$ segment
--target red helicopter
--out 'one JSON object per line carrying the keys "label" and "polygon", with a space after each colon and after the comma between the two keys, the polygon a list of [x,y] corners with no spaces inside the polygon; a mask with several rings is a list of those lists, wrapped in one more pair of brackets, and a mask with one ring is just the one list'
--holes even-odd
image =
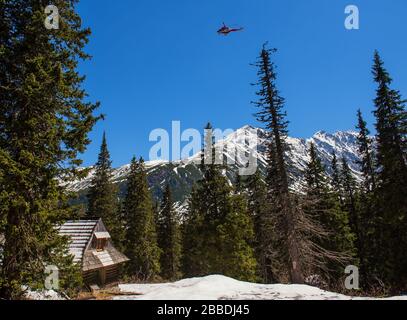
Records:
{"label": "red helicopter", "polygon": [[234,32],[242,31],[245,28],[230,28],[223,23],[222,29],[221,27],[217,32],[220,36],[221,35],[227,36],[229,33]]}

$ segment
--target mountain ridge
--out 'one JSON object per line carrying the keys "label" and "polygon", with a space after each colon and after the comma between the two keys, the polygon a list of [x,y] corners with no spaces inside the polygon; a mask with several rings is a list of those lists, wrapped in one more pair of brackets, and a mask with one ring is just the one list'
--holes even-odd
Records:
{"label": "mountain ridge", "polygon": [[[356,179],[360,180],[361,176],[359,165],[357,164],[358,156],[357,137],[358,133],[352,130],[329,133],[323,130],[316,132],[311,138],[299,138],[287,137],[287,143],[291,152],[287,158],[292,190],[300,190],[305,181],[303,175],[308,159],[308,149],[311,142],[315,144],[316,150],[327,170],[328,174],[332,172],[330,164],[334,151],[339,160],[342,156],[347,160]],[[174,161],[156,160],[145,162],[150,187],[156,199],[161,199],[162,190],[167,183],[172,187],[175,201],[183,203],[194,183],[202,177],[199,168],[199,163],[202,153],[198,153],[188,158]],[[222,152],[224,160],[230,160],[235,158],[235,152],[243,154],[252,153],[257,156],[259,169],[264,173],[266,165],[266,158],[265,154],[267,142],[266,134],[263,129],[245,125],[222,139],[216,142],[215,146],[223,144]],[[127,164],[113,170],[113,181],[119,185],[120,195],[122,196],[126,189],[126,178],[131,165]],[[88,176],[84,179],[75,181],[65,185],[69,190],[83,194],[90,186],[94,170],[90,169]],[[226,175],[233,183],[238,167],[243,164],[236,159],[236,163],[227,167]],[[258,139],[257,148],[253,148],[247,141],[252,141]]]}

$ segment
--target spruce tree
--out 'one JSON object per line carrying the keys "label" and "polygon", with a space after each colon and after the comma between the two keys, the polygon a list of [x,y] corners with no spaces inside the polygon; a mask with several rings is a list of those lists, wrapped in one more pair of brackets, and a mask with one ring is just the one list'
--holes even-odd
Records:
{"label": "spruce tree", "polygon": [[357,185],[356,181],[348,164],[346,159],[342,156],[341,163],[340,180],[343,197],[343,203],[344,209],[348,212],[349,216],[350,224],[352,231],[355,235],[359,236],[360,234],[359,220],[357,210],[358,205],[357,202]]}
{"label": "spruce tree", "polygon": [[112,162],[110,158],[110,154],[107,146],[106,135],[104,132],[98,160],[94,168],[95,173],[92,179],[91,186],[88,195],[88,206],[87,217],[90,219],[102,218],[105,225],[112,237],[113,242],[120,246],[123,240],[123,226],[118,197],[118,189],[112,180]]}
{"label": "spruce tree", "polygon": [[206,158],[215,155],[212,127],[208,125],[205,138],[206,144],[202,154],[201,168],[203,172],[203,179],[197,182],[193,189],[189,199],[188,212],[183,229],[183,265],[184,273],[188,276],[201,276],[211,274],[221,274],[243,280],[254,281],[256,277],[256,263],[253,250],[250,245],[253,239],[253,225],[247,210],[247,203],[242,195],[235,194],[227,179],[222,173],[223,166],[215,163],[215,158]]}
{"label": "spruce tree", "polygon": [[406,133],[407,121],[405,107],[406,100],[402,100],[401,95],[398,91],[391,88],[392,79],[384,66],[384,63],[376,50],[374,57],[374,63],[372,71],[377,86],[376,97],[374,101],[375,107],[374,114],[376,118],[376,161],[378,169],[375,193],[377,211],[375,219],[376,237],[379,241],[379,251],[376,262],[377,270],[382,281],[395,287],[407,287],[407,259],[405,253],[407,249],[407,194]]}
{"label": "spruce tree", "polygon": [[77,71],[79,61],[90,58],[83,50],[91,31],[82,27],[80,18],[76,11],[76,1],[54,0],[53,4],[57,6],[61,15],[59,30],[47,30],[44,26],[46,1],[30,0],[2,0],[0,4],[0,203],[0,233],[4,233],[5,238],[2,263],[0,270],[0,298],[22,298],[22,285],[28,285],[32,287],[43,286],[45,265],[55,264],[60,268],[61,284],[69,284],[62,278],[71,279],[72,259],[67,253],[67,242],[58,236],[55,225],[63,223],[70,213],[66,205],[67,194],[60,184],[60,180],[69,181],[83,176],[76,170],[81,164],[77,153],[83,153],[89,143],[88,135],[98,118],[93,115],[98,105],[86,101],[86,92],[82,88],[83,78]]}
{"label": "spruce tree", "polygon": [[153,278],[160,273],[160,250],[157,243],[157,235],[154,210],[153,206],[151,193],[148,186],[146,172],[143,159],[137,161],[134,157],[131,162],[130,170],[127,181],[127,190],[123,205],[123,212],[125,223],[125,253],[130,260],[127,264],[127,275],[136,277],[141,280],[148,280]]}
{"label": "spruce tree", "polygon": [[341,205],[343,201],[342,196],[341,180],[340,176],[340,172],[337,160],[337,157],[335,152],[333,152],[332,157],[331,167],[332,171],[331,179],[331,183],[333,190],[337,195]]}
{"label": "spruce tree", "polygon": [[163,196],[161,208],[158,220],[158,244],[162,252],[160,261],[161,263],[161,275],[164,279],[171,280],[178,280],[181,276],[181,241],[180,222],[174,208],[170,186],[167,185]]}
{"label": "spruce tree", "polygon": [[370,133],[367,127],[367,124],[363,117],[361,110],[359,109],[357,113],[358,123],[357,128],[359,132],[357,139],[358,150],[360,158],[358,162],[361,168],[361,171],[363,175],[363,185],[365,193],[370,193],[374,190],[376,185],[375,178],[375,171],[373,155],[372,140],[369,136]]}
{"label": "spruce tree", "polygon": [[154,225],[155,223],[156,227],[158,227],[160,218],[160,207],[161,205],[159,200],[155,200],[153,204],[154,221]]}
{"label": "spruce tree", "polygon": [[271,222],[267,218],[269,210],[267,200],[267,188],[259,168],[255,173],[255,174],[248,177],[247,182],[247,189],[248,209],[253,221],[255,238],[254,236],[254,247],[258,268],[258,273],[259,277],[263,283],[271,283],[274,279],[272,267],[272,262],[270,259],[269,249],[270,235],[269,231],[273,228],[267,224]]}
{"label": "spruce tree", "polygon": [[343,209],[348,212],[349,220],[349,225],[351,230],[355,237],[354,242],[358,260],[359,258],[360,273],[363,278],[363,281],[368,282],[367,273],[368,266],[367,257],[367,252],[366,248],[368,239],[366,235],[366,225],[363,220],[364,211],[361,202],[362,197],[360,196],[360,192],[364,192],[359,190],[357,182],[345,158],[343,156],[342,161],[340,176],[341,174],[341,184],[343,192]]}
{"label": "spruce tree", "polygon": [[320,269],[324,271],[330,283],[334,284],[338,281],[338,277],[343,273],[344,262],[350,262],[354,252],[354,247],[353,245],[354,237],[349,226],[348,213],[342,209],[337,196],[330,189],[326,172],[324,167],[319,157],[316,152],[314,144],[311,143],[309,152],[310,160],[308,163],[305,176],[307,185],[304,208],[307,214],[317,221],[322,231],[314,240],[321,248],[319,260],[325,262],[320,265]]}
{"label": "spruce tree", "polygon": [[362,180],[360,185],[358,213],[359,221],[359,249],[359,253],[361,273],[363,280],[364,288],[369,289],[368,283],[374,283],[377,273],[375,264],[378,251],[380,246],[376,237],[376,231],[380,226],[376,212],[377,208],[375,204],[376,176],[377,175],[374,158],[373,142],[369,135],[370,135],[366,122],[363,118],[361,110],[358,110],[357,115],[358,125],[357,123],[358,134],[357,141],[359,157],[358,163],[361,169],[362,175]]}
{"label": "spruce tree", "polygon": [[[286,139],[288,134],[287,127],[286,114],[283,110],[284,104],[284,98],[281,97],[276,86],[276,80],[275,65],[271,61],[270,55],[276,51],[275,49],[268,50],[264,45],[257,62],[255,65],[258,69],[258,74],[259,80],[257,84],[260,88],[257,93],[259,100],[255,104],[260,110],[257,114],[257,120],[265,124],[265,128],[267,132],[269,140],[267,152],[268,159],[267,172],[267,177],[268,201],[270,204],[270,211],[267,218],[270,222],[266,225],[273,226],[273,230],[267,231],[272,234],[274,239],[270,239],[269,247],[267,251],[274,256],[266,258],[273,260],[274,267],[279,275],[280,279],[283,279],[284,273],[288,271],[288,278],[293,283],[303,283],[304,279],[303,264],[301,260],[300,244],[301,240],[295,215],[297,212],[293,206],[293,200],[289,190],[289,182],[286,159],[288,150]],[[282,270],[278,267],[283,265],[285,270]]]}
{"label": "spruce tree", "polygon": [[227,211],[218,226],[217,235],[217,241],[220,246],[222,254],[216,262],[217,267],[221,274],[243,281],[255,282],[258,280],[257,273],[257,264],[254,251],[252,245],[254,237],[254,230],[253,223],[248,211],[246,198],[240,194],[230,195],[230,208],[226,207]]}

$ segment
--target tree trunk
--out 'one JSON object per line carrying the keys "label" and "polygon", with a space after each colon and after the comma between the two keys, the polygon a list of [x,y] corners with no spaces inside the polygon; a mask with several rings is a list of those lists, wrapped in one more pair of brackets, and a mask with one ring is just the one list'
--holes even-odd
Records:
{"label": "tree trunk", "polygon": [[295,226],[296,222],[292,205],[290,200],[291,200],[289,195],[285,195],[285,205],[285,212],[284,216],[286,220],[286,224],[288,257],[288,263],[290,278],[291,283],[298,284],[304,284],[304,279],[302,269],[302,265],[300,259],[300,254],[298,244],[299,239],[297,239],[296,234]]}

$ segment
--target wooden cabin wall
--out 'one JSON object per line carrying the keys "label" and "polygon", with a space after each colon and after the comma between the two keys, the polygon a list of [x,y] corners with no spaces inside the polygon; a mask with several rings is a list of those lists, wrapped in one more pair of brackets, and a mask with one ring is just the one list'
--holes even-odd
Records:
{"label": "wooden cabin wall", "polygon": [[89,271],[83,272],[83,280],[86,285],[99,284],[100,284],[99,279],[99,274],[98,270],[92,270],[94,271]]}
{"label": "wooden cabin wall", "polygon": [[[118,281],[118,265],[114,265],[101,269],[92,270],[92,271],[83,272],[83,279],[85,284],[88,285],[97,284],[103,286],[103,285]],[[105,283],[102,283],[101,278],[103,270],[104,269],[105,275]]]}
{"label": "wooden cabin wall", "polygon": [[116,265],[112,265],[114,266],[107,267],[106,270],[106,281],[107,283],[111,283],[117,281],[118,279],[118,266]]}

